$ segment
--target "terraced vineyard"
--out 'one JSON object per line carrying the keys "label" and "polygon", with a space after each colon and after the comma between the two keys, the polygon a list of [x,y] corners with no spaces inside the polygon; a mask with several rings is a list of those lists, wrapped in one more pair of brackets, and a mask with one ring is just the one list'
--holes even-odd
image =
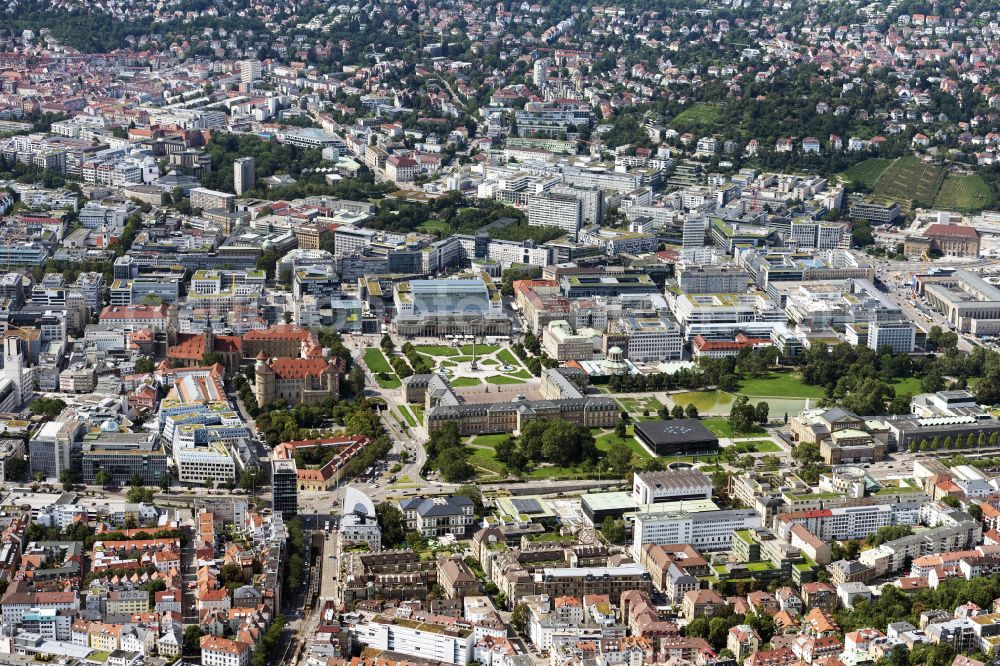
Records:
{"label": "terraced vineyard", "polygon": [[992,194],[989,187],[979,174],[963,174],[949,173],[945,179],[934,201],[934,207],[948,210],[969,211],[976,211],[984,209],[990,205],[992,198]]}
{"label": "terraced vineyard", "polygon": [[933,206],[939,190],[947,175],[947,171],[943,166],[932,163],[926,163],[916,156],[905,156],[898,159],[880,175],[873,187],[872,198],[876,200],[899,202],[902,208],[921,207],[929,208]]}
{"label": "terraced vineyard", "polygon": [[857,182],[863,185],[866,189],[871,190],[879,178],[893,162],[893,160],[882,158],[869,158],[852,166],[848,169],[839,175],[849,183]]}

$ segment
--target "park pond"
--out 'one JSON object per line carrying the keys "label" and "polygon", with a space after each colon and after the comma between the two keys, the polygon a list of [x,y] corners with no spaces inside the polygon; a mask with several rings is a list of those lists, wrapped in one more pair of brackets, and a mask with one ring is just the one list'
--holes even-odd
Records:
{"label": "park pond", "polygon": [[[674,403],[685,407],[689,404],[694,404],[700,415],[711,415],[728,416],[732,405],[738,395],[716,390],[708,391],[694,391],[669,394]],[[791,417],[797,415],[808,406],[815,407],[819,401],[815,399],[768,398],[748,396],[751,403],[756,404],[760,402],[768,402],[770,418],[775,419],[783,418],[786,413]]]}

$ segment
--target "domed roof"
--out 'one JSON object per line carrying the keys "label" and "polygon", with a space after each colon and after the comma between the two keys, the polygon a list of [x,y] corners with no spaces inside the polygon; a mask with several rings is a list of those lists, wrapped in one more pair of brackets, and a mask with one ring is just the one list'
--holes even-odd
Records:
{"label": "domed roof", "polygon": [[368,517],[376,517],[375,509],[371,500],[365,493],[354,487],[348,487],[345,494],[344,501],[344,510],[345,514],[350,513]]}

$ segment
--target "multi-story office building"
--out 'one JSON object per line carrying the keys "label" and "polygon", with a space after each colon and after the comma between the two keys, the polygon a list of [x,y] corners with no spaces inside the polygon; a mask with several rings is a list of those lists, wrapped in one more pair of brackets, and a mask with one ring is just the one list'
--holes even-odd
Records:
{"label": "multi-story office building", "polygon": [[817,249],[821,250],[846,249],[850,248],[851,234],[851,228],[849,223],[836,223],[822,222],[805,218],[792,221],[788,238],[788,244],[799,249]]}
{"label": "multi-story office building", "polygon": [[633,537],[634,553],[640,553],[644,545],[649,544],[659,545],[681,543],[688,544],[700,551],[714,551],[725,550],[731,547],[733,533],[739,530],[761,527],[760,516],[755,510],[719,510],[713,511],[689,512],[688,511],[640,513],[635,516]]}
{"label": "multi-story office building", "polygon": [[232,212],[235,206],[236,195],[199,187],[190,189],[190,204],[193,209],[199,209],[203,210],[212,209],[220,209]]}
{"label": "multi-story office building", "polygon": [[176,303],[179,299],[181,277],[172,278],[148,276],[140,276],[130,280],[114,280],[109,289],[110,306],[148,305],[152,296],[156,303]]}
{"label": "multi-story office building", "polygon": [[607,341],[614,339],[616,345],[623,349],[627,358],[634,362],[655,362],[682,359],[683,343],[680,327],[668,318],[649,316],[641,316],[630,314],[609,323]]}
{"label": "multi-story office building", "polygon": [[72,451],[73,443],[83,426],[81,422],[73,420],[68,421],[51,421],[43,425],[29,441],[29,456],[30,468],[32,475],[40,472],[47,478],[53,478],[58,479],[63,470],[72,470]]}
{"label": "multi-story office building", "polygon": [[253,157],[243,157],[234,161],[234,189],[237,195],[241,195],[245,192],[254,188],[256,182],[255,175],[255,161]]}
{"label": "multi-story office building", "polygon": [[678,286],[682,292],[693,294],[702,294],[723,293],[728,294],[745,293],[749,285],[749,276],[744,269],[733,266],[700,265],[702,266],[688,266],[678,272]]}
{"label": "multi-story office building", "polygon": [[19,266],[40,266],[44,264],[49,255],[49,250],[44,244],[30,241],[9,241],[0,243],[0,266],[14,267]]}
{"label": "multi-story office building", "polygon": [[915,349],[916,327],[914,323],[910,321],[884,322],[875,321],[868,324],[868,333],[867,346],[872,349],[877,350],[887,347],[895,353],[910,353]]}
{"label": "multi-story office building", "polygon": [[350,227],[339,227],[334,232],[334,256],[341,257],[364,251],[372,246],[378,233],[377,231],[370,229]]}
{"label": "multi-story office building", "polygon": [[668,292],[668,303],[676,320],[681,326],[687,339],[701,334],[707,339],[732,339],[736,332],[743,331],[749,336],[757,336],[760,332],[769,334],[774,325],[787,321],[787,315],[767,296],[744,294],[682,294],[674,296]]}
{"label": "multi-story office building", "polygon": [[565,230],[575,241],[583,222],[583,202],[580,198],[567,194],[545,193],[528,197],[528,224],[534,226],[551,226]]}
{"label": "multi-story office building", "polygon": [[98,229],[105,226],[112,228],[124,227],[129,212],[129,206],[121,205],[113,207],[107,206],[94,202],[89,202],[79,210],[79,221],[82,226],[89,229]]}
{"label": "multi-story office building", "polygon": [[853,539],[862,539],[882,528],[891,525],[913,525],[919,523],[921,502],[906,502],[906,503],[837,507],[829,509],[793,512],[780,514],[776,517],[775,522],[779,536],[788,541],[791,527],[795,524],[803,525],[810,532],[824,541],[839,541]]}
{"label": "multi-story office building", "polygon": [[142,478],[145,485],[158,485],[162,475],[167,473],[167,455],[160,444],[157,436],[147,433],[101,432],[85,435],[81,446],[82,476],[84,483],[91,484],[97,483],[96,476],[100,471],[110,475],[110,479],[115,485],[126,486],[137,475]]}
{"label": "multi-story office building", "polygon": [[463,666],[472,662],[475,633],[471,624],[460,620],[444,625],[429,619],[403,618],[384,616],[377,616],[368,621],[354,625],[351,630],[352,637],[361,644],[384,652],[389,651],[436,662]]}
{"label": "multi-story office building", "polygon": [[694,214],[689,214],[684,219],[682,235],[682,244],[683,248],[693,248],[695,249],[704,247],[706,243],[706,221],[703,216]]}
{"label": "multi-story office building", "polygon": [[297,489],[298,485],[296,463],[293,457],[288,459],[276,459],[271,461],[272,509],[275,514],[280,513],[285,521],[297,516]]}
{"label": "multi-story office building", "polygon": [[894,203],[889,206],[866,202],[858,202],[851,205],[849,211],[849,217],[863,219],[876,224],[889,224],[896,220],[901,214],[901,210],[899,205]]}
{"label": "multi-story office building", "polygon": [[580,360],[589,360],[593,358],[594,348],[594,339],[589,335],[575,333],[567,321],[560,320],[550,322],[544,331],[542,345],[544,350],[550,357],[559,361]]}
{"label": "multi-story office building", "polygon": [[515,112],[518,137],[545,137],[573,139],[577,137],[581,128],[589,126],[591,119],[590,105],[584,101],[574,100],[566,100],[557,102],[528,102],[524,109]]}
{"label": "multi-story office building", "polygon": [[231,450],[221,443],[214,443],[205,446],[178,448],[174,452],[174,458],[177,465],[179,482],[186,484],[203,484],[209,481],[215,484],[221,484],[236,478],[236,465]]}
{"label": "multi-story office building", "polygon": [[327,303],[333,298],[340,294],[341,275],[337,271],[334,266],[327,264],[316,264],[298,267],[292,273],[293,296],[297,301],[308,295],[315,296],[320,303]]}
{"label": "multi-story office building", "polygon": [[553,194],[567,195],[579,199],[582,203],[582,223],[586,225],[599,225],[604,221],[605,205],[603,190],[595,186],[582,187],[558,185],[549,190]]}

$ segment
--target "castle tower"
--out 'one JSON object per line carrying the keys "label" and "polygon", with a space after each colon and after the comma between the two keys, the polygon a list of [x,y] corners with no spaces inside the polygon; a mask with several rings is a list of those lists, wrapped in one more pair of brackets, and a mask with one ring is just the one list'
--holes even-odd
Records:
{"label": "castle tower", "polygon": [[276,397],[276,376],[273,370],[269,366],[267,362],[267,357],[262,350],[256,357],[255,370],[255,381],[254,392],[259,406],[263,406],[274,401]]}

